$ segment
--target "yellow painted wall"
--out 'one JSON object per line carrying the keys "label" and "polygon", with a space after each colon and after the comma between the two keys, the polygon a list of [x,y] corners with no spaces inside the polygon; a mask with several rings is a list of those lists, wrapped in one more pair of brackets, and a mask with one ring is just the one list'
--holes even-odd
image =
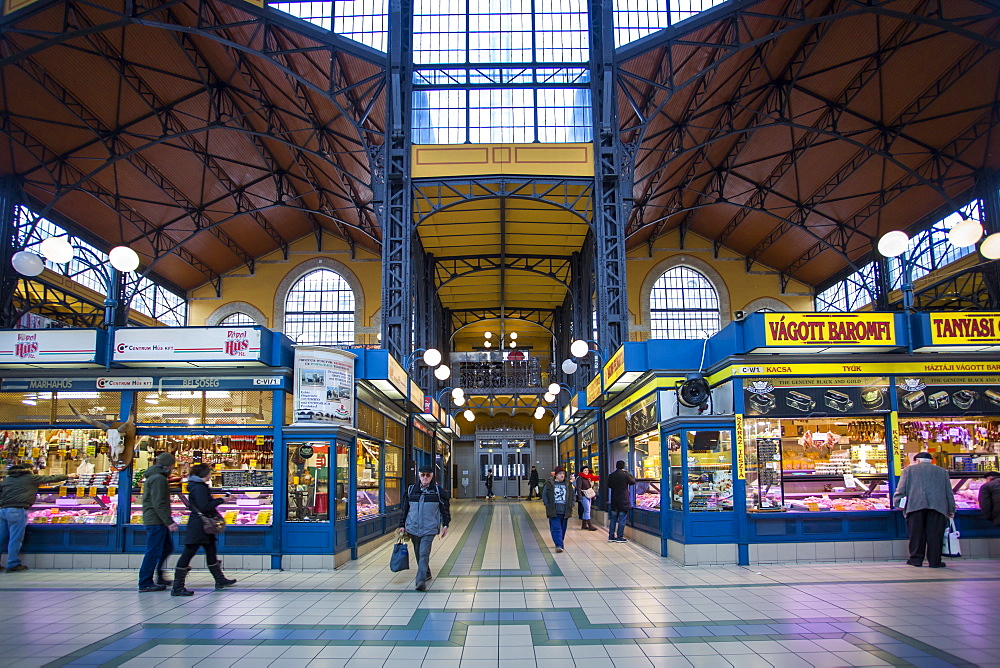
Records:
{"label": "yellow painted wall", "polygon": [[412,149],[411,169],[413,178],[458,177],[484,175],[515,175],[593,177],[593,145],[589,143],[561,143],[557,144],[519,144],[415,145]]}
{"label": "yellow painted wall", "polygon": [[[267,318],[266,326],[274,327],[274,304],[279,285],[286,275],[301,263],[320,258],[330,258],[348,266],[356,276],[363,289],[364,297],[364,312],[360,314],[360,327],[373,328],[373,317],[380,308],[381,290],[381,257],[359,249],[355,259],[351,258],[349,247],[346,242],[330,234],[326,234],[323,239],[323,252],[317,252],[315,236],[309,235],[290,244],[288,260],[284,259],[280,251],[276,251],[256,260],[255,273],[252,277],[243,266],[223,276],[221,298],[217,298],[212,285],[205,285],[190,291],[188,325],[196,326],[205,324],[206,318],[217,309],[230,302],[245,302],[257,307]],[[376,343],[375,330],[365,333],[357,343]]]}
{"label": "yellow painted wall", "polygon": [[793,280],[786,286],[786,294],[781,294],[779,273],[757,263],[747,273],[744,257],[726,249],[721,249],[718,260],[713,255],[712,241],[689,232],[685,240],[685,248],[681,250],[679,231],[673,230],[654,241],[651,254],[648,245],[633,249],[627,256],[626,268],[628,283],[628,300],[631,319],[630,340],[639,341],[647,339],[649,323],[644,321],[642,303],[645,297],[643,288],[648,279],[653,280],[662,273],[661,263],[671,258],[690,258],[695,260],[690,265],[697,269],[700,261],[715,270],[725,285],[729,294],[728,313],[723,313],[722,324],[728,324],[734,311],[743,309],[753,301],[762,298],[770,298],[783,302],[791,311],[813,311],[813,292],[811,287]]}

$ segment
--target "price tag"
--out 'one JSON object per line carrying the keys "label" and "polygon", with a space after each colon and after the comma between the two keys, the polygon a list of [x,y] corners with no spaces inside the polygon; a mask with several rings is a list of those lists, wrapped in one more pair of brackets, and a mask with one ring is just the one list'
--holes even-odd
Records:
{"label": "price tag", "polygon": [[31,457],[34,458],[38,458],[40,453],[40,451],[38,447],[33,447],[31,450]]}
{"label": "price tag", "polygon": [[75,448],[71,448],[70,453],[71,458],[77,458],[78,454],[78,450]]}
{"label": "price tag", "polygon": [[90,486],[88,496],[94,497],[97,496],[98,492],[98,487],[96,486]]}
{"label": "price tag", "polygon": [[216,463],[214,466],[215,470],[222,470],[223,468],[223,464],[221,463]]}
{"label": "price tag", "polygon": [[843,476],[845,488],[845,490],[849,490],[855,488],[855,479],[853,475],[846,472]]}
{"label": "price tag", "polygon": [[255,442],[256,446],[261,447],[265,445],[265,436],[257,436],[255,440]]}
{"label": "price tag", "polygon": [[18,457],[22,457],[26,456],[26,448],[23,446],[19,446],[18,451]]}
{"label": "price tag", "polygon": [[82,486],[78,486],[77,488],[76,486],[76,497],[79,498],[83,498],[85,495],[86,488]]}
{"label": "price tag", "polygon": [[108,491],[108,496],[110,497],[114,497],[116,496],[118,491],[116,486],[109,486]]}
{"label": "price tag", "polygon": [[250,460],[249,464],[250,468],[256,468],[258,463],[257,464],[257,460],[253,459],[255,460]]}
{"label": "price tag", "polygon": [[66,497],[68,494],[68,488],[65,486],[60,486],[58,492],[59,497]]}

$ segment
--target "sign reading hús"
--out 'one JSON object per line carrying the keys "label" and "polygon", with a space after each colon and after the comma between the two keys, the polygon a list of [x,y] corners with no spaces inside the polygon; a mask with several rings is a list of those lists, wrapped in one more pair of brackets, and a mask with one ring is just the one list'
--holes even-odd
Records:
{"label": "sign reading h\u00fas", "polygon": [[855,346],[860,345],[896,345],[896,339],[893,314],[872,313],[860,314],[838,313],[767,313],[765,317],[765,336],[767,345],[781,346],[796,345],[802,346],[819,345]]}
{"label": "sign reading h\u00fas", "polygon": [[1000,343],[1000,313],[930,313],[930,322],[932,343],[938,345],[946,344],[957,345],[964,345],[990,343]]}

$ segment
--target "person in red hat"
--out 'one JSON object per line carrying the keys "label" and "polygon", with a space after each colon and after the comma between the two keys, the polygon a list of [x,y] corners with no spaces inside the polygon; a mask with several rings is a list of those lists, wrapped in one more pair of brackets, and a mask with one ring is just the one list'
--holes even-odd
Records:
{"label": "person in red hat", "polygon": [[542,500],[545,506],[550,525],[550,530],[557,554],[565,550],[564,540],[569,520],[572,515],[575,499],[573,487],[568,483],[565,469],[561,466],[557,466],[553,472],[553,477],[550,484],[546,485],[542,493]]}

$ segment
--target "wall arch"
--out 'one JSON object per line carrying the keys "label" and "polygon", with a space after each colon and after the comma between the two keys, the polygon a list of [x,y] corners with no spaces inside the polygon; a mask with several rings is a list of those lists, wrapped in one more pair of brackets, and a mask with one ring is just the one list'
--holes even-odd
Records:
{"label": "wall arch", "polygon": [[217,326],[227,317],[236,313],[243,313],[250,317],[259,325],[268,326],[267,319],[263,312],[256,307],[246,302],[236,301],[225,304],[211,313],[205,320],[205,326]]}
{"label": "wall arch", "polygon": [[742,310],[748,315],[761,309],[769,309],[776,312],[790,312],[792,309],[786,304],[780,300],[768,297],[762,297],[754,300],[745,305]]}
{"label": "wall arch", "polygon": [[355,302],[354,339],[355,343],[361,343],[364,331],[362,324],[365,311],[364,289],[361,282],[351,269],[343,263],[328,257],[321,257],[305,261],[290,270],[280,282],[277,287],[274,299],[274,323],[273,328],[278,331],[285,332],[285,303],[289,292],[299,279],[317,269],[328,269],[340,274],[350,287],[354,295]]}
{"label": "wall arch", "polygon": [[710,264],[698,258],[682,254],[667,258],[655,265],[647,274],[642,285],[640,299],[642,326],[635,329],[645,332],[647,339],[651,333],[651,321],[650,298],[651,292],[655,283],[665,272],[676,267],[687,267],[700,273],[706,278],[715,290],[718,296],[720,313],[720,329],[730,323],[732,319],[731,305],[729,292],[723,277]]}

